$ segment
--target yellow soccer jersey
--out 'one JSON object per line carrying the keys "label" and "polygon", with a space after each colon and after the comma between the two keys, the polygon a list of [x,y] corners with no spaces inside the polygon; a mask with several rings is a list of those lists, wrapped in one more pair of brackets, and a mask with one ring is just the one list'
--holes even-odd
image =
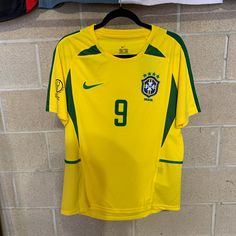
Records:
{"label": "yellow soccer jersey", "polygon": [[153,24],[151,30],[143,28],[133,29],[117,29],[101,28],[94,31],[94,24],[82,29],[61,39],[55,48],[48,90],[46,110],[57,114],[65,128],[65,153],[64,180],[61,211],[63,215],[83,214],[94,218],[108,220],[129,220],[142,218],[162,210],[180,210],[181,176],[182,166],[184,155],[184,147],[181,129],[187,125],[191,115],[201,112],[195,89],[187,50],[181,37]]}

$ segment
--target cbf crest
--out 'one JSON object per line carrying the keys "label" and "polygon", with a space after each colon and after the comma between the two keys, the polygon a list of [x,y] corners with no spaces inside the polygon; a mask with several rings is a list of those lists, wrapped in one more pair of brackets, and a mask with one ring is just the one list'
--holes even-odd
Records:
{"label": "cbf crest", "polygon": [[145,100],[152,101],[152,97],[157,94],[159,85],[160,83],[159,78],[159,74],[158,76],[155,72],[153,73],[149,72],[149,73],[143,75],[144,77],[144,79],[142,81],[142,93],[146,96]]}

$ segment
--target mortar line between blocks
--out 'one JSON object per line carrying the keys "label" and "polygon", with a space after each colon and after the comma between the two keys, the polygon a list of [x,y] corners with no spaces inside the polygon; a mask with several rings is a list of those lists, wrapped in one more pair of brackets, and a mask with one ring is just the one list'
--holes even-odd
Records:
{"label": "mortar line between blocks", "polygon": [[221,204],[222,205],[236,205],[236,202],[226,202],[222,201]]}
{"label": "mortar line between blocks", "polygon": [[181,6],[179,3],[177,6],[177,20],[176,18],[177,22],[177,32],[180,33],[181,29],[180,21],[181,19],[181,12],[180,14],[181,10]]}
{"label": "mortar line between blocks", "polygon": [[2,119],[3,127],[3,133],[6,133],[6,128],[5,119],[3,111],[2,101],[0,98],[0,110]]}
{"label": "mortar line between blocks", "polygon": [[227,69],[228,57],[228,53],[229,39],[229,35],[226,35],[225,44],[224,60],[223,75],[223,80],[226,80],[227,78]]}
{"label": "mortar line between blocks", "polygon": [[213,165],[206,166],[187,166],[183,165],[183,169],[199,169],[203,168],[216,169],[231,168],[236,168],[236,164],[231,164],[233,165],[225,165],[219,166],[221,165],[217,166],[216,165],[212,166]]}
{"label": "mortar line between blocks", "polygon": [[48,167],[51,171],[50,155],[49,146],[49,142],[47,132],[44,132],[45,139],[46,143],[47,153]]}
{"label": "mortar line between blocks", "polygon": [[31,38],[27,38],[29,39],[21,39],[5,40],[0,40],[0,44],[9,44],[24,43],[31,43],[46,42],[57,41],[61,39],[59,38],[46,38],[42,39],[38,38],[39,39],[35,38],[37,39]]}
{"label": "mortar line between blocks", "polygon": [[220,127],[235,128],[236,126],[236,125],[232,124],[233,125],[221,124],[217,124],[215,125],[188,125],[190,126],[184,128],[188,129],[186,128],[201,128],[199,127],[204,128],[213,128],[216,127],[214,128]]}
{"label": "mortar line between blocks", "polygon": [[[62,129],[58,129],[56,130],[47,130],[31,131],[8,131],[3,134],[36,134],[49,133],[64,132],[64,130]],[[1,131],[0,133],[1,135]]]}
{"label": "mortar line between blocks", "polygon": [[220,157],[220,145],[221,139],[222,127],[219,127],[218,130],[217,144],[216,159],[216,166],[220,166],[219,165],[220,159],[219,161]]}
{"label": "mortar line between blocks", "polygon": [[218,36],[227,35],[225,34],[229,35],[236,34],[236,31],[220,31],[216,32],[212,31],[213,32],[197,32],[185,33],[181,33],[182,36]]}
{"label": "mortar line between blocks", "polygon": [[84,28],[83,21],[83,16],[82,11],[83,13],[83,7],[81,3],[79,3],[79,16],[81,28]]}
{"label": "mortar line between blocks", "polygon": [[212,207],[212,219],[211,232],[212,236],[216,235],[215,234],[215,230],[216,218],[216,203],[214,203]]}
{"label": "mortar line between blocks", "polygon": [[41,88],[43,88],[42,84],[42,80],[41,69],[40,62],[39,49],[38,44],[35,44],[36,59],[37,69],[38,75],[38,79],[40,87]]}
{"label": "mortar line between blocks", "polygon": [[215,204],[215,202],[208,202],[206,203],[183,203],[180,205],[185,206],[207,206]]}
{"label": "mortar line between blocks", "polygon": [[235,168],[236,166],[236,164],[230,164],[232,165],[228,164],[226,164],[221,167],[228,168]]}
{"label": "mortar line between blocks", "polygon": [[55,209],[51,209],[53,217],[53,221],[54,231],[55,236],[58,236],[57,225],[56,218]]}
{"label": "mortar line between blocks", "polygon": [[207,168],[212,169],[213,168],[214,169],[219,167],[217,166],[187,166],[183,165],[183,169],[198,169],[205,168],[203,169]]}
{"label": "mortar line between blocks", "polygon": [[65,171],[61,168],[62,169],[57,168],[59,169],[45,170],[12,170],[4,171],[0,171],[0,175],[2,172],[3,174],[6,173],[18,173],[20,174],[23,173],[21,174],[26,173],[50,173],[61,172]]}
{"label": "mortar line between blocks", "polygon": [[10,91],[14,92],[19,91],[23,91],[38,90],[47,90],[47,87],[40,88],[38,87],[32,88],[34,87],[30,88],[19,88],[7,89],[9,88],[4,89],[0,89],[0,92],[12,92]]}
{"label": "mortar line between blocks", "polygon": [[12,181],[14,196],[17,208],[19,205],[19,200],[17,192],[17,189],[16,185],[14,172],[10,172],[12,173]]}
{"label": "mortar line between blocks", "polygon": [[134,236],[136,235],[136,220],[133,220],[132,223],[132,231],[131,235]]}
{"label": "mortar line between blocks", "polygon": [[4,207],[0,208],[2,210],[12,210],[17,209],[21,210],[19,209],[23,210],[38,209],[55,209],[60,210],[60,207],[51,206],[37,207],[36,206],[34,207],[30,206],[32,207],[21,206],[23,207]]}
{"label": "mortar line between blocks", "polygon": [[193,83],[200,84],[220,84],[229,83],[233,84],[236,83],[236,80],[231,80],[226,79],[222,80],[197,80]]}
{"label": "mortar line between blocks", "polygon": [[197,14],[202,13],[202,14],[217,13],[215,14],[220,13],[224,13],[235,12],[236,10],[232,9],[230,10],[225,10],[222,12],[208,10],[199,12],[200,11],[192,11],[184,12],[183,14],[189,15],[192,14]]}

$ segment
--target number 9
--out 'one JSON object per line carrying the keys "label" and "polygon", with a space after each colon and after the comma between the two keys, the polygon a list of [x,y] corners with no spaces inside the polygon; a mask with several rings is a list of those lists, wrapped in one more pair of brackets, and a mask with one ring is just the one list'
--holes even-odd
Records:
{"label": "number 9", "polygon": [[127,122],[127,108],[128,104],[126,100],[116,100],[115,103],[115,114],[121,116],[122,116],[122,121],[118,121],[120,120],[118,118],[114,119],[114,124],[117,126],[126,126]]}

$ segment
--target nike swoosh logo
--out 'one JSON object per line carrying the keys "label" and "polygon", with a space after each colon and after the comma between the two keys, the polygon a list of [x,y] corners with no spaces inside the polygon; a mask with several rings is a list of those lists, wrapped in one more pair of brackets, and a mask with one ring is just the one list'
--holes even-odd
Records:
{"label": "nike swoosh logo", "polygon": [[83,87],[85,89],[90,89],[97,86],[104,84],[102,83],[90,85],[86,85],[86,82],[84,82]]}

